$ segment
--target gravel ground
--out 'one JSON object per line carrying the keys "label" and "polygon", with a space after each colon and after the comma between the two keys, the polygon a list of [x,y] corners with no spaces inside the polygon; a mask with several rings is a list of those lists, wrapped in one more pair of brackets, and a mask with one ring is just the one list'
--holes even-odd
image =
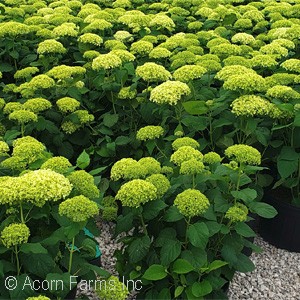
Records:
{"label": "gravel ground", "polygon": [[[252,273],[237,273],[230,285],[228,296],[230,300],[238,300],[247,299],[260,300],[264,299],[273,300],[300,300],[300,253],[294,253],[273,247],[259,237],[255,239],[255,243],[264,250],[260,253],[252,253],[251,258],[257,268]],[[115,269],[114,271],[115,260],[113,256],[114,249],[119,248],[121,244],[118,244],[111,238],[113,229],[113,223],[99,223],[102,234],[98,239],[100,247],[102,251],[102,267],[117,276]],[[77,297],[83,294],[93,300],[100,300],[92,291],[78,291]]]}

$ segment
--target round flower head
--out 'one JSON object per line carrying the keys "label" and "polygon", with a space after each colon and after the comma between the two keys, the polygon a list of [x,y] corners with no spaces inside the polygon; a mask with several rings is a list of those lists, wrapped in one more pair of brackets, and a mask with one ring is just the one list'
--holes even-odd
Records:
{"label": "round flower head", "polygon": [[237,144],[229,147],[225,150],[225,155],[229,158],[239,163],[253,165],[260,165],[261,163],[261,155],[259,151],[251,146],[246,145],[242,144]]}
{"label": "round flower head", "polygon": [[112,300],[123,300],[127,299],[127,297],[129,293],[128,289],[124,283],[120,282],[118,278],[114,276],[110,276],[109,278],[105,280],[105,284],[104,287],[106,288],[103,288],[103,279],[101,279],[101,282],[99,288],[96,284],[95,292],[101,299]]}
{"label": "round flower head", "polygon": [[9,147],[7,143],[3,141],[0,141],[0,154],[3,154],[9,151]]}
{"label": "round flower head", "polygon": [[24,124],[34,121],[32,122],[37,122],[38,120],[38,118],[36,114],[30,111],[28,111],[23,109],[21,110],[17,110],[9,114],[9,120],[13,120],[16,121],[20,124]]}
{"label": "round flower head", "polygon": [[179,81],[167,81],[157,86],[151,91],[150,96],[150,101],[155,102],[159,104],[165,104],[176,105],[178,101],[182,98],[182,96],[188,95],[192,92],[191,91],[187,84],[183,83]]}
{"label": "round flower head", "polygon": [[65,133],[70,134],[71,134],[77,131],[81,126],[81,125],[73,123],[74,122],[68,121],[66,121],[62,123],[61,128]]}
{"label": "round flower head", "polygon": [[92,33],[85,33],[78,38],[78,42],[85,44],[91,44],[96,46],[100,46],[103,42],[103,40],[99,35]]}
{"label": "round flower head", "polygon": [[239,75],[235,75],[231,76],[227,79],[223,85],[224,89],[232,90],[234,91],[238,90],[242,90],[248,92],[259,91],[261,92],[266,90],[266,84],[265,79],[261,76],[257,74],[252,74],[248,73],[248,74]]}
{"label": "round flower head", "polygon": [[180,137],[182,138],[177,138],[174,142],[173,140],[172,146],[173,150],[178,150],[180,147],[185,146],[189,146],[195,149],[199,148],[199,146],[200,146],[198,142],[192,138],[188,137]]}
{"label": "round flower head", "polygon": [[115,39],[123,42],[130,41],[133,39],[132,36],[132,34],[130,32],[122,30],[118,31],[114,34],[114,37]]}
{"label": "round flower head", "polygon": [[210,204],[208,198],[198,190],[192,189],[188,189],[177,195],[175,200],[174,201],[174,206],[176,206],[181,214],[188,218],[196,216],[199,216],[205,212],[208,208]]}
{"label": "round flower head", "polygon": [[83,170],[79,170],[73,172],[67,177],[73,186],[76,192],[89,198],[92,199],[99,197],[99,190],[96,185],[95,185],[93,176]]}
{"label": "round flower head", "polygon": [[182,163],[180,167],[180,174],[187,175],[195,175],[200,173],[204,170],[205,166],[204,166],[203,162],[200,161],[195,159],[191,159],[183,162]]}
{"label": "round flower head", "polygon": [[284,47],[283,48],[280,44],[276,43],[273,42],[273,43],[263,46],[260,48],[260,52],[264,54],[273,55],[277,57],[278,58],[280,58],[288,56],[289,51]]}
{"label": "round flower head", "polygon": [[195,159],[201,161],[202,161],[203,155],[200,151],[197,150],[190,146],[182,146],[172,154],[170,160],[172,162],[175,164],[180,166],[184,161],[189,161],[187,160]]}
{"label": "round flower head", "polygon": [[38,72],[40,70],[36,67],[27,67],[25,68],[24,68],[15,72],[14,77],[16,79],[20,79],[27,78],[32,77],[30,76]]}
{"label": "round flower head", "polygon": [[69,97],[65,97],[56,101],[56,104],[59,110],[64,113],[70,113],[76,111],[80,106],[80,102],[73,98]]}
{"label": "round flower head", "polygon": [[56,79],[60,80],[69,79],[73,78],[77,76],[82,76],[86,73],[86,69],[82,67],[78,66],[74,66],[60,65],[61,66],[56,66],[47,72],[48,75]]}
{"label": "round flower head", "polygon": [[130,62],[135,60],[135,56],[133,54],[126,50],[120,49],[113,49],[110,53],[115,55],[119,57],[123,63],[126,62]]}
{"label": "round flower head", "polygon": [[51,299],[45,296],[41,295],[40,295],[36,297],[29,297],[25,300],[51,300]]}
{"label": "round flower head", "polygon": [[155,139],[161,137],[164,133],[164,129],[160,126],[156,126],[148,125],[150,126],[146,126],[139,129],[136,136],[137,139],[143,141]]}
{"label": "round flower head", "polygon": [[58,26],[53,29],[53,34],[57,37],[77,37],[78,35],[78,31],[75,24],[73,23],[67,22],[69,23],[64,23]]}
{"label": "round flower head", "polygon": [[28,110],[34,113],[38,113],[51,108],[52,106],[51,102],[43,98],[34,98],[26,101],[23,105],[23,109]]}
{"label": "round flower head", "polygon": [[169,57],[173,54],[167,49],[162,47],[157,47],[153,49],[149,54],[149,58],[158,59],[164,59]]}
{"label": "round flower head", "polygon": [[223,60],[224,66],[240,65],[246,67],[246,68],[250,68],[252,67],[251,62],[251,60],[241,56],[231,56]]}
{"label": "round flower head", "polygon": [[218,153],[214,152],[209,152],[205,154],[204,154],[203,158],[203,162],[206,164],[212,164],[216,163],[221,162],[222,159]]}
{"label": "round flower head", "polygon": [[251,34],[243,33],[237,33],[232,37],[231,41],[234,43],[238,43],[246,45],[250,44],[255,41],[255,39]]}
{"label": "round flower head", "polygon": [[53,157],[49,159],[44,163],[42,164],[40,168],[43,169],[48,169],[56,172],[62,174],[66,173],[71,166],[72,168],[72,166],[68,159],[64,157],[60,156],[56,157]]}
{"label": "round flower head", "polygon": [[216,75],[215,78],[221,80],[225,81],[229,79],[232,76],[247,74],[256,74],[254,70],[248,68],[240,65],[229,65],[231,66],[226,66],[221,69]]}
{"label": "round flower head", "polygon": [[8,169],[17,170],[21,170],[25,169],[27,165],[26,161],[19,157],[10,157],[1,162],[1,167]]}
{"label": "round flower head", "polygon": [[20,245],[24,243],[27,243],[30,235],[30,231],[28,227],[24,224],[20,224],[14,223],[5,227],[1,233],[1,240],[4,245],[6,248],[10,248],[11,246],[15,246]]}
{"label": "round flower head", "polygon": [[63,54],[67,51],[64,47],[63,44],[53,39],[49,39],[39,43],[37,51],[38,54],[43,54],[41,55],[49,54],[53,54],[58,53]]}
{"label": "round flower head", "polygon": [[[55,81],[50,77],[48,75],[42,74],[34,77],[33,77],[29,83],[28,87],[34,91],[38,90],[39,89],[47,89],[52,87],[55,85]],[[26,89],[26,86],[25,87]]]}
{"label": "round flower head", "polygon": [[165,175],[169,174],[173,174],[173,168],[168,166],[163,166],[161,169],[161,173],[163,174],[167,174]]}
{"label": "round flower head", "polygon": [[156,14],[151,20],[149,24],[150,27],[155,27],[160,30],[164,28],[170,31],[172,31],[174,27],[175,29],[175,24],[172,18],[171,18],[164,14]]}
{"label": "round flower head", "polygon": [[70,184],[69,180],[62,175],[51,170],[36,170],[25,174],[19,177],[20,181],[20,187],[18,193],[18,197],[23,201],[30,202],[36,206],[41,207],[48,201],[57,201],[66,198],[70,193],[72,189],[72,185]]}
{"label": "round flower head", "polygon": [[114,221],[117,219],[118,213],[118,207],[104,207],[101,212],[102,219],[109,222]]}
{"label": "round flower head", "polygon": [[120,200],[123,206],[134,207],[138,207],[142,204],[144,204],[149,201],[155,200],[157,197],[157,188],[151,183],[145,180],[139,179],[135,179],[133,180],[128,182],[121,186],[121,187],[116,196],[116,200]]}
{"label": "round flower head", "polygon": [[148,82],[152,82],[165,81],[169,80],[172,76],[170,72],[168,71],[162,66],[152,62],[148,62],[143,65],[136,68],[136,75],[140,77],[144,80]]}
{"label": "round flower head", "polygon": [[157,191],[157,197],[160,198],[166,193],[171,186],[169,181],[166,176],[165,176],[161,174],[154,174],[144,179],[147,181],[151,183],[156,187]]}
{"label": "round flower head", "polygon": [[107,70],[119,67],[122,65],[122,61],[117,55],[110,53],[106,54],[102,54],[95,58],[92,63],[92,69],[97,71],[102,70],[102,69]]}
{"label": "round flower head", "polygon": [[281,99],[284,101],[288,101],[292,99],[300,99],[300,94],[292,88],[287,86],[280,85],[276,85],[267,90],[267,91],[266,95],[270,97],[275,98]]}
{"label": "round flower head", "polygon": [[277,66],[278,64],[274,57],[273,57],[269,55],[255,55],[251,60],[252,67],[258,67],[271,68]]}
{"label": "round flower head", "polygon": [[300,73],[300,59],[289,59],[285,61],[280,65],[285,69],[285,70],[293,72]]}
{"label": "round flower head", "polygon": [[101,31],[108,29],[110,29],[113,25],[109,22],[105,20],[101,19],[97,20],[95,20],[93,21],[82,30],[83,33],[86,33],[98,31],[100,30]]}
{"label": "round flower head", "polygon": [[86,110],[78,110],[73,113],[72,112],[72,116],[76,116],[81,124],[82,125],[86,124],[93,121],[94,120],[94,116],[91,114]]}
{"label": "round flower head", "polygon": [[153,47],[153,44],[147,41],[139,41],[132,43],[130,50],[133,54],[147,55],[148,54],[152,51]]}
{"label": "round flower head", "polygon": [[2,109],[6,104],[5,100],[2,98],[0,98],[0,109]]}
{"label": "round flower head", "polygon": [[127,46],[122,42],[117,40],[107,40],[104,44],[105,49],[112,50],[127,50]]}
{"label": "round flower head", "polygon": [[183,66],[176,70],[173,75],[175,80],[177,80],[183,82],[187,82],[191,81],[195,79],[201,78],[207,70],[203,67],[198,65],[185,65],[187,66]]}
{"label": "round flower head", "polygon": [[115,163],[112,167],[111,170],[111,180],[117,181],[119,179],[127,177],[128,173],[128,169],[132,166],[133,168],[131,169],[136,169],[137,163],[137,161],[131,158],[123,158]]}
{"label": "round flower head", "polygon": [[84,222],[93,217],[99,213],[99,209],[96,203],[87,198],[87,197],[80,195],[66,200],[59,205],[59,214],[65,216],[70,219],[74,222]]}
{"label": "round flower head", "polygon": [[121,89],[118,94],[118,98],[121,99],[134,99],[136,96],[137,92],[134,88],[132,91],[131,87],[125,87],[121,88]]}
{"label": "round flower head", "polygon": [[238,203],[233,206],[229,208],[225,215],[225,217],[234,223],[237,222],[242,222],[246,221],[248,213],[248,209],[245,205]]}
{"label": "round flower head", "polygon": [[151,157],[143,157],[138,161],[139,167],[142,170],[139,172],[143,173],[144,176],[147,176],[152,174],[156,174],[161,172],[161,165],[155,158]]}

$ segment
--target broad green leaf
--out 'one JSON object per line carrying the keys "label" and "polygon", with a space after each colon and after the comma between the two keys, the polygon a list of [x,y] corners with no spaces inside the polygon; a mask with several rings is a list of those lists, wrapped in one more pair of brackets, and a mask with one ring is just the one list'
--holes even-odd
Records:
{"label": "broad green leaf", "polygon": [[175,289],[174,296],[175,298],[179,297],[182,293],[184,291],[184,287],[183,286],[179,286]]}
{"label": "broad green leaf", "polygon": [[245,255],[241,253],[240,252],[237,256],[237,262],[235,266],[237,270],[237,271],[242,272],[244,273],[253,271],[255,268],[255,266],[253,262]]}
{"label": "broad green leaf", "polygon": [[186,112],[192,115],[200,115],[205,114],[208,112],[208,108],[204,101],[189,101],[187,102],[183,102],[183,106]]}
{"label": "broad green leaf", "polygon": [[213,262],[209,264],[208,269],[206,272],[207,272],[207,273],[220,268],[226,265],[228,265],[228,263],[224,261],[220,260],[214,260]]}
{"label": "broad green leaf", "polygon": [[154,200],[156,201],[151,201],[145,204],[143,210],[143,215],[145,220],[151,220],[157,216],[160,212],[162,210],[167,207],[167,206],[164,201],[160,200]]}
{"label": "broad green leaf", "polygon": [[195,282],[192,286],[192,292],[194,296],[198,297],[202,297],[206,295],[207,295],[212,292],[212,287],[208,280],[204,280],[201,282]]}
{"label": "broad green leaf", "polygon": [[20,252],[27,253],[32,253],[36,254],[41,253],[47,254],[48,253],[47,249],[43,247],[40,243],[25,243],[27,244],[22,244],[20,248]]}
{"label": "broad green leaf", "polygon": [[162,265],[167,266],[176,259],[180,255],[181,251],[181,243],[177,240],[170,240],[166,243],[165,243],[161,249],[160,253],[161,261]]}
{"label": "broad green leaf", "polygon": [[187,231],[187,234],[188,238],[193,246],[203,248],[203,250],[206,246],[208,242],[209,235],[209,231],[205,223],[201,222],[203,223],[197,223],[190,225]]}
{"label": "broad green leaf", "polygon": [[77,159],[76,164],[80,169],[85,169],[90,163],[90,158],[87,152],[84,150],[79,156]]}
{"label": "broad green leaf", "polygon": [[183,259],[178,259],[173,263],[173,267],[172,269],[174,273],[181,274],[185,274],[190,272],[194,270],[194,268],[187,260]]}
{"label": "broad green leaf", "polygon": [[135,239],[130,245],[129,244],[128,250],[130,261],[130,262],[135,263],[136,263],[143,259],[147,254],[149,250],[151,243],[150,238],[147,236],[143,236],[145,237]]}
{"label": "broad green leaf", "polygon": [[108,127],[109,127],[109,128],[113,126],[118,122],[119,116],[116,114],[112,115],[114,114],[105,114],[103,120],[103,124]]}
{"label": "broad green leaf", "polygon": [[237,233],[244,237],[255,237],[256,235],[254,231],[246,224],[242,222],[237,222],[239,223],[236,223],[235,227],[234,227]]}
{"label": "broad green leaf", "polygon": [[243,201],[247,203],[256,199],[257,195],[257,194],[256,190],[248,188],[245,188],[245,189],[238,191],[231,191],[231,194],[237,199],[243,200]]}
{"label": "broad green leaf", "polygon": [[160,280],[166,277],[167,275],[167,273],[164,266],[157,264],[153,264],[146,270],[143,276],[146,280],[157,281],[155,280]]}
{"label": "broad green leaf", "polygon": [[164,216],[164,220],[167,222],[175,222],[180,220],[184,218],[184,217],[175,206],[171,206],[166,212]]}
{"label": "broad green leaf", "polygon": [[272,218],[276,216],[277,214],[277,213],[276,209],[272,206],[266,203],[262,202],[253,202],[249,204],[249,206],[250,210],[255,213],[262,217],[267,218]]}

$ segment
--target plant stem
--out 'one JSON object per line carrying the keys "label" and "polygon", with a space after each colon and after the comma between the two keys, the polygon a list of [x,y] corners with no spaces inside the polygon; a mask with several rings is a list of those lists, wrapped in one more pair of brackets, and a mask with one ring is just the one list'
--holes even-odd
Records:
{"label": "plant stem", "polygon": [[161,154],[166,158],[168,158],[166,155],[157,144],[156,140],[155,143],[156,147]]}
{"label": "plant stem", "polygon": [[25,223],[24,217],[22,204],[20,202],[20,213],[21,221],[24,225]]}
{"label": "plant stem", "polygon": [[18,249],[16,244],[15,247],[15,253],[16,257],[17,269],[17,274],[19,277],[20,273],[20,266],[18,254]]}
{"label": "plant stem", "polygon": [[186,228],[185,243],[184,242],[185,245],[185,249],[187,247],[188,239],[188,230],[190,225],[191,217],[189,217],[186,223],[187,224]]}
{"label": "plant stem", "polygon": [[143,214],[140,214],[140,218],[142,225],[144,234],[148,236],[148,232],[145,224],[144,219],[142,215]]}
{"label": "plant stem", "polygon": [[24,136],[25,128],[24,127],[24,123],[21,123],[21,134],[23,138]]}
{"label": "plant stem", "polygon": [[194,190],[195,186],[195,174],[193,174],[192,177],[192,187]]}
{"label": "plant stem", "polygon": [[71,273],[72,263],[73,257],[74,247],[75,241],[75,237],[73,237],[72,242],[72,244],[70,252],[69,265],[68,269],[68,273]]}

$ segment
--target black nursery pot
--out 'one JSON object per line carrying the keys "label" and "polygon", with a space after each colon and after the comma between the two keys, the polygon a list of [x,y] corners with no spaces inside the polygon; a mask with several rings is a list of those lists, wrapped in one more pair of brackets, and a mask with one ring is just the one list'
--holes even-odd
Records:
{"label": "black nursery pot", "polygon": [[290,204],[285,199],[290,197],[288,193],[281,195],[281,193],[276,194],[272,191],[266,193],[265,198],[265,202],[273,206],[277,210],[278,214],[275,218],[271,219],[267,219],[261,218],[260,223],[260,228],[259,232],[262,237],[268,242],[278,248],[286,249],[286,250],[294,252],[300,252],[300,208]]}

